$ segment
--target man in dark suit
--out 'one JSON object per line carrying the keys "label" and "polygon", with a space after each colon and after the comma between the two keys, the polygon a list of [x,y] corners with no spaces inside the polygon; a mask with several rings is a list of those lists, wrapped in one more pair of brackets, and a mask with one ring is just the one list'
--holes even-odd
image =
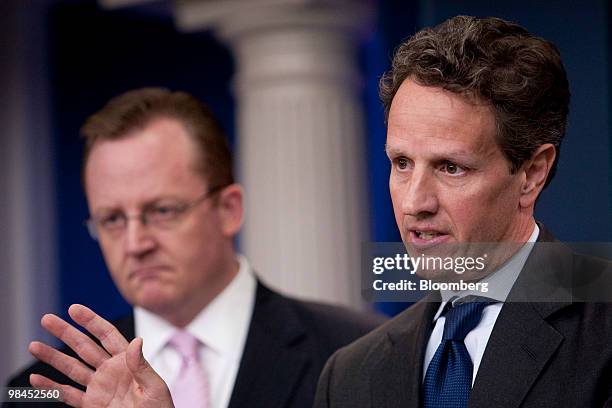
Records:
{"label": "man in dark suit", "polygon": [[133,315],[112,325],[84,306],[74,305],[68,310],[74,321],[84,327],[98,343],[54,315],[43,316],[42,325],[73,350],[60,352],[40,342],[31,342],[30,351],[42,361],[15,378],[9,386],[61,387],[65,402],[74,406],[160,406],[162,398],[170,407],[170,391],[176,407],[311,407],[318,377],[327,358],[335,351],[375,327],[382,320],[339,308],[294,300],[274,292],[259,281],[245,258],[234,252],[233,239],[240,229],[243,213],[241,188],[233,180],[231,157],[224,134],[208,109],[189,94],[148,87],[120,95],[88,119],[81,131],[86,140],[83,177],[91,217],[88,224],[91,235],[98,240],[112,278],[126,300],[135,307]]}
{"label": "man in dark suit", "polygon": [[[403,407],[612,407],[612,309],[611,262],[575,254],[534,221],[533,212],[538,195],[554,175],[569,108],[569,85],[557,48],[549,42],[531,35],[523,27],[498,19],[456,16],[433,28],[422,29],[398,48],[390,72],[381,81],[381,95],[386,108],[388,127],[386,149],[391,162],[390,187],[396,221],[409,254],[442,254],[450,248],[470,248],[470,243],[496,243],[496,258],[481,274],[463,275],[462,280],[488,284],[486,290],[441,290],[432,293],[384,325],[334,354],[327,364],[320,379],[315,404],[316,408]],[[424,270],[418,278],[436,283],[452,283],[453,274]]]}

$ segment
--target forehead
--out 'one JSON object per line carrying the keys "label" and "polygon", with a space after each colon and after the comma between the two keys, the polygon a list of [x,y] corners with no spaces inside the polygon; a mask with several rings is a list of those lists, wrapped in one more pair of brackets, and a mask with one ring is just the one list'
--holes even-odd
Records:
{"label": "forehead", "polygon": [[200,191],[205,182],[198,170],[197,162],[198,158],[197,147],[184,128],[177,120],[164,118],[153,121],[144,128],[133,131],[125,137],[114,140],[105,140],[97,142],[91,150],[85,169],[85,179],[88,201],[93,205],[116,205],[136,202],[167,195],[183,194],[192,190]]}
{"label": "forehead", "polygon": [[393,153],[398,150],[410,149],[433,153],[451,151],[462,155],[476,154],[496,147],[495,136],[495,119],[492,108],[488,105],[451,92],[440,88],[422,86],[407,78],[399,88],[392,102],[388,117],[387,151]]}

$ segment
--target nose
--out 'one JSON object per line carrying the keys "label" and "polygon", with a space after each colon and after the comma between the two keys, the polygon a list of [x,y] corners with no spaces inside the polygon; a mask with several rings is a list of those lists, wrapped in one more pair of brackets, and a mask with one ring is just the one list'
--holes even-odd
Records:
{"label": "nose", "polygon": [[404,214],[417,218],[425,218],[437,213],[439,206],[435,181],[435,176],[425,168],[415,168],[410,177],[406,182],[402,202],[402,210]]}
{"label": "nose", "polygon": [[128,255],[133,256],[140,257],[154,250],[156,246],[156,242],[147,225],[142,222],[138,217],[128,218],[125,233],[125,250]]}

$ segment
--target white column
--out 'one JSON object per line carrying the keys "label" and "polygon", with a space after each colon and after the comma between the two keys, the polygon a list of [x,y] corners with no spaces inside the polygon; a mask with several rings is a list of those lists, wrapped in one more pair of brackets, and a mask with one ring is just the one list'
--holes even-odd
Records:
{"label": "white column", "polygon": [[369,11],[365,4],[357,1],[262,1],[192,0],[179,2],[175,11],[179,27],[190,30],[212,27],[230,46],[235,57],[236,69],[234,92],[236,97],[239,177],[246,190],[246,220],[241,239],[241,247],[265,281],[284,292],[302,297],[352,305],[360,305],[360,264],[361,242],[367,239],[366,175],[364,149],[364,120],[360,97],[361,81],[356,62],[357,46],[369,23]]}
{"label": "white column", "polygon": [[0,204],[0,308],[2,315],[0,322],[0,381],[4,384],[7,377],[33,359],[26,349],[30,341],[36,339],[47,341],[51,339],[40,327],[40,317],[45,313],[58,311],[57,293],[54,224],[55,207],[51,139],[49,128],[49,102],[46,57],[43,46],[47,33],[45,19],[52,1],[5,0],[0,7],[0,14],[5,18],[0,27],[0,45],[5,58],[0,65],[0,84],[5,102],[0,109],[0,189],[2,196]]}

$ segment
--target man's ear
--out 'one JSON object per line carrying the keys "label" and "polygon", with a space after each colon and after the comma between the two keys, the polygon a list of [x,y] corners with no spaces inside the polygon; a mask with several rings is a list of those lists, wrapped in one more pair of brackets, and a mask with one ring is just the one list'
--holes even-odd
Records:
{"label": "man's ear", "polygon": [[523,171],[525,178],[521,190],[520,203],[521,207],[525,208],[533,206],[543,188],[553,165],[556,155],[556,149],[552,144],[548,143],[538,147],[530,159],[524,163],[520,171]]}
{"label": "man's ear", "polygon": [[221,227],[224,235],[231,237],[235,236],[239,231],[241,227],[244,213],[243,200],[243,192],[241,186],[235,183],[226,187],[219,193],[218,202],[218,210],[220,215]]}

